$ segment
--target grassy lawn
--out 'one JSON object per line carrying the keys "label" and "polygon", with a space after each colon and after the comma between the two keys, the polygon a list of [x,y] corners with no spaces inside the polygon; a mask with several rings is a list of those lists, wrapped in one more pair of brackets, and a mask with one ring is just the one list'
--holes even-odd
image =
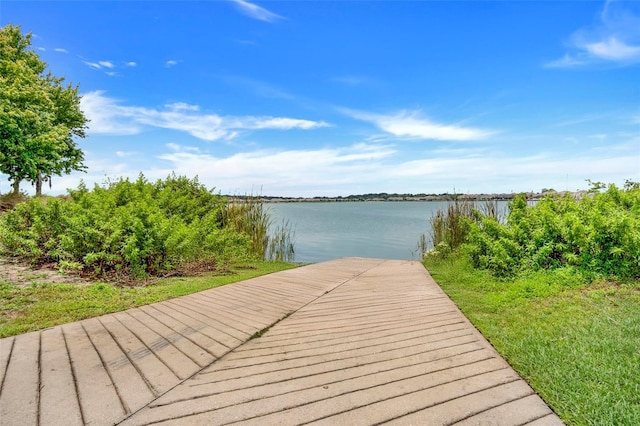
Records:
{"label": "grassy lawn", "polygon": [[35,278],[32,283],[22,288],[7,282],[0,281],[0,338],[46,328],[69,322],[119,311],[164,300],[283,270],[297,266],[291,263],[258,261],[250,264],[235,267],[229,275],[207,275],[192,277],[179,277],[162,279],[150,285],[134,287],[122,287],[99,282],[87,284],[59,284],[41,283]]}
{"label": "grassy lawn", "polygon": [[438,283],[489,341],[531,385],[568,425],[640,425],[640,286],[639,282],[624,284],[608,282],[588,284],[580,276],[568,269],[551,272],[538,272],[513,280],[499,280],[485,272],[474,270],[463,258],[452,258],[447,260],[431,259],[426,261],[427,268]]}

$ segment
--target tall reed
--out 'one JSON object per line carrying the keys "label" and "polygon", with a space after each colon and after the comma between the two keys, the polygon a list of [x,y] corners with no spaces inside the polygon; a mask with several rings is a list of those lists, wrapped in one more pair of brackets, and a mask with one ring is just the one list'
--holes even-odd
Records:
{"label": "tall reed", "polygon": [[267,211],[264,209],[264,205],[258,196],[250,195],[242,198],[236,197],[232,197],[223,214],[223,218],[224,226],[229,226],[236,230],[248,236],[252,243],[252,251],[254,255],[264,257],[266,253],[268,245],[268,233],[270,222],[270,218]]}
{"label": "tall reed", "polygon": [[282,225],[278,226],[274,229],[273,234],[269,236],[269,241],[268,252],[266,258],[269,260],[291,262],[295,259],[294,238],[295,233],[288,221],[283,221]]}
{"label": "tall reed", "polygon": [[[449,202],[445,208],[438,208],[429,220],[430,229],[428,237],[424,234],[420,235],[418,243],[418,249],[424,254],[428,252],[430,247],[443,255],[457,248],[464,243],[470,230],[470,226],[474,219],[477,210],[475,201],[463,200],[455,197],[453,201]],[[481,207],[482,213],[497,217],[499,216],[497,202],[487,201]]]}
{"label": "tall reed", "polygon": [[431,226],[431,235],[434,246],[438,246],[440,243],[444,243],[452,249],[459,247],[465,240],[468,233],[470,220],[474,217],[475,203],[467,200],[460,200],[457,198],[452,202],[448,203],[446,210],[438,209],[429,221]]}
{"label": "tall reed", "polygon": [[224,212],[224,224],[248,236],[252,243],[252,253],[256,256],[269,260],[288,261],[293,261],[295,256],[294,243],[293,244],[294,233],[292,228],[288,222],[283,222],[282,226],[275,227],[272,235],[268,234],[272,223],[271,217],[261,198],[255,194],[243,197],[232,197]]}

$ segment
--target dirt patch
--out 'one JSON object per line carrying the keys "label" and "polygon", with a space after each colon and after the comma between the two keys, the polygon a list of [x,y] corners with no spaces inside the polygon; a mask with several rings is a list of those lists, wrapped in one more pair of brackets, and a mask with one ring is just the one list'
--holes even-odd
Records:
{"label": "dirt patch", "polygon": [[99,278],[93,277],[87,275],[62,273],[56,269],[55,264],[45,265],[34,267],[7,257],[0,257],[0,283],[8,283],[22,288],[35,283],[44,283],[55,284],[66,283],[82,285],[91,284],[97,280],[119,286],[134,287],[152,284],[163,278],[176,277],[190,277],[210,274],[221,275],[231,274],[230,268],[223,265],[218,265],[214,262],[208,261],[191,262],[183,265],[178,269],[169,272],[161,276],[153,276],[142,279],[136,279],[128,275],[121,274],[117,275],[103,276]]}
{"label": "dirt patch", "polygon": [[0,257],[0,282],[3,282],[22,287],[35,283],[51,283],[55,284],[60,283],[86,284],[90,281],[79,276],[64,274],[49,266],[45,266],[34,268],[10,259]]}

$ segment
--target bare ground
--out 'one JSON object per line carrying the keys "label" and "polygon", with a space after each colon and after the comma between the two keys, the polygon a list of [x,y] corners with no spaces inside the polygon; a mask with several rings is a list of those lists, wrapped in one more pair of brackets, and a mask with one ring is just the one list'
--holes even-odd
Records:
{"label": "bare ground", "polygon": [[64,274],[49,266],[44,266],[33,268],[28,265],[21,263],[11,259],[0,257],[0,282],[9,283],[21,287],[35,283],[68,283],[83,284],[89,281],[79,276]]}

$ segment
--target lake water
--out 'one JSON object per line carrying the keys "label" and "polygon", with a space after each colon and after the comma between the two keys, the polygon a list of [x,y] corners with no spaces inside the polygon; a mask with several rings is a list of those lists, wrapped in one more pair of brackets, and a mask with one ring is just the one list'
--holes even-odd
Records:
{"label": "lake water", "polygon": [[417,248],[420,235],[429,233],[429,220],[439,207],[446,207],[447,202],[344,202],[310,203],[297,202],[265,204],[271,213],[273,225],[281,225],[283,220],[288,220],[295,232],[295,262],[317,262],[344,257],[366,257],[405,260],[417,259]]}

